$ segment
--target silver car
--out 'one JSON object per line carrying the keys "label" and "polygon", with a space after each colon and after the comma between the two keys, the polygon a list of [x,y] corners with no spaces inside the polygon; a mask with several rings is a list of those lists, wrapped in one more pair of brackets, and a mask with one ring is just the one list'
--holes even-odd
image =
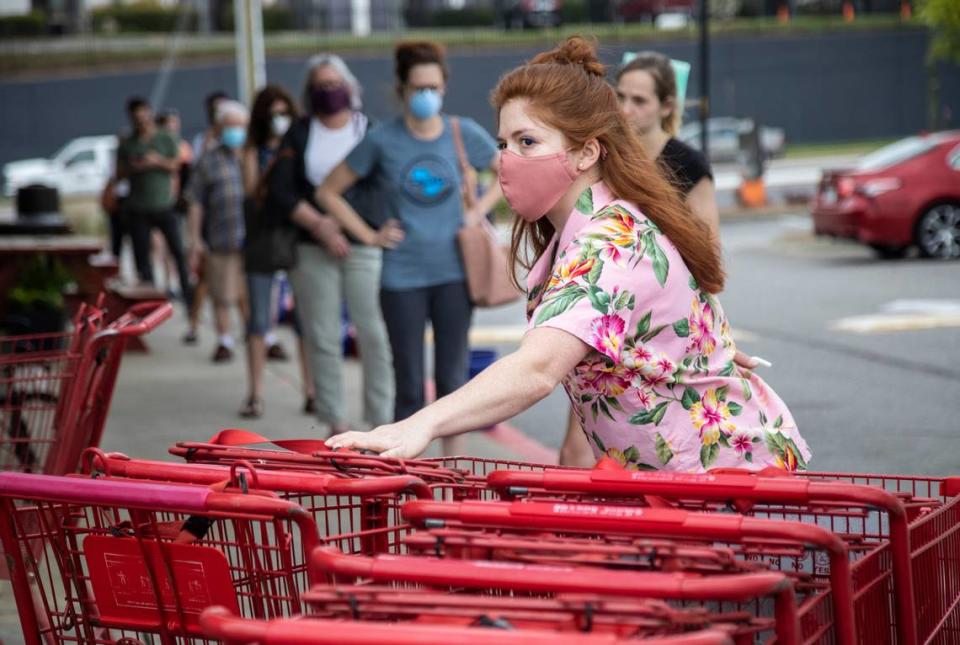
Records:
{"label": "silver car", "polygon": [[[750,127],[751,120],[731,117],[715,117],[708,120],[708,136],[709,156],[711,162],[724,162],[737,161],[740,150],[740,135]],[[784,153],[785,135],[783,128],[761,126],[760,138],[761,146],[767,159],[782,157]],[[701,127],[699,121],[689,121],[679,131],[676,138],[699,151],[701,142]]]}

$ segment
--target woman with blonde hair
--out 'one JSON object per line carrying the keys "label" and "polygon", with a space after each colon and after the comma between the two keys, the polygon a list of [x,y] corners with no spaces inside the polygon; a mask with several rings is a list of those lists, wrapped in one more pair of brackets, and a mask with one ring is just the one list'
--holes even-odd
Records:
{"label": "woman with blonde hair", "polygon": [[503,77],[492,94],[499,121],[500,181],[506,198],[518,216],[513,234],[512,254],[527,271],[529,329],[517,351],[501,359],[463,387],[406,420],[364,433],[349,433],[331,439],[332,446],[373,450],[387,456],[412,457],[421,453],[432,439],[491,425],[518,414],[563,384],[596,458],[606,454],[627,468],[701,472],[718,467],[803,469],[811,455],[785,404],[759,377],[742,373],[734,361],[735,347],[726,316],[716,296],[725,284],[719,249],[647,155],[621,113],[592,44],[576,36]]}

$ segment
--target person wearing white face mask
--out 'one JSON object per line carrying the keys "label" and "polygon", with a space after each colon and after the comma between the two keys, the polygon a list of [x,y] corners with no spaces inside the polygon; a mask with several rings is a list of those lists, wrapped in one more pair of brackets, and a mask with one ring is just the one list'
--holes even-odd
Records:
{"label": "person wearing white face mask", "polygon": [[[286,360],[287,356],[274,332],[278,310],[276,301],[277,287],[277,270],[291,268],[286,266],[279,266],[272,245],[263,242],[269,238],[271,222],[283,216],[271,211],[264,201],[267,175],[271,170],[283,137],[298,114],[294,101],[283,87],[270,85],[262,89],[254,100],[243,159],[244,188],[247,197],[246,212],[247,233],[244,254],[244,264],[249,305],[249,314],[247,322],[247,360],[248,392],[239,413],[242,418],[259,418],[264,410],[262,379],[266,360]],[[305,414],[312,414],[314,410],[314,389],[298,325],[293,324],[298,336],[298,357],[300,362]]]}
{"label": "person wearing white face mask", "polygon": [[528,330],[517,352],[499,360],[460,389],[405,420],[364,433],[351,432],[326,441],[333,448],[368,449],[389,457],[412,458],[423,452],[431,440],[489,426],[515,416],[563,385],[595,458],[608,457],[626,469],[702,472],[717,468],[804,470],[811,454],[784,402],[756,374],[746,374],[737,366],[729,322],[717,297],[725,282],[719,247],[702,234],[703,221],[691,212],[642,148],[619,108],[593,45],[575,36],[501,78],[491,98],[499,121],[500,180],[506,199],[517,214],[512,245],[514,259],[527,270]]}
{"label": "person wearing white face mask", "polygon": [[207,150],[198,160],[191,175],[185,196],[189,203],[190,259],[195,271],[202,260],[214,309],[216,330],[218,335],[217,346],[211,360],[218,363],[232,360],[234,341],[230,329],[230,310],[234,307],[240,308],[244,299],[242,253],[245,235],[244,208],[244,191],[241,168],[241,159],[249,117],[246,107],[235,101],[226,100],[219,103],[216,114],[216,132],[219,144]]}
{"label": "person wearing white face mask", "polygon": [[[393,354],[397,395],[393,418],[399,421],[421,410],[425,401],[424,331],[429,320],[434,331],[435,378],[437,396],[443,396],[461,387],[467,377],[468,338],[472,309],[456,235],[462,226],[480,223],[502,196],[496,183],[465,212],[463,204],[461,171],[457,140],[459,136],[466,163],[478,170],[498,170],[494,139],[471,119],[446,116],[441,111],[448,74],[443,48],[432,42],[400,42],[395,51],[397,92],[403,103],[403,114],[369,132],[345,160],[332,171],[317,191],[317,201],[355,238],[367,244],[386,245],[380,286],[380,300]],[[400,221],[403,233],[386,238],[367,224],[344,197],[358,181],[378,181],[384,186],[388,216]],[[443,447],[444,454],[459,454],[460,448],[449,438]]]}

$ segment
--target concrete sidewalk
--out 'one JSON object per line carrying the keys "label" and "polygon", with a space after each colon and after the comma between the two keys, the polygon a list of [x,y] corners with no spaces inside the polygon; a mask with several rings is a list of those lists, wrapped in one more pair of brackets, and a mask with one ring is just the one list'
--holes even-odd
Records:
{"label": "concrete sidewalk", "polygon": [[[295,336],[283,326],[278,332],[291,358],[288,362],[269,361],[264,379],[265,415],[257,420],[241,419],[237,413],[246,395],[245,353],[239,346],[232,363],[214,365],[210,360],[215,336],[209,323],[202,325],[200,343],[189,348],[178,341],[185,328],[182,312],[178,312],[147,338],[150,354],[125,354],[101,447],[105,450],[122,452],[132,457],[156,459],[171,459],[166,450],[177,441],[204,441],[223,428],[245,428],[270,438],[321,438],[326,431],[314,417],[303,414],[299,364],[293,357],[296,349]],[[361,406],[362,382],[359,361],[347,359],[343,373],[349,423],[356,429],[364,429]],[[523,455],[512,452],[489,433],[480,432],[467,435],[466,446],[468,454],[479,457],[518,459]],[[433,446],[429,456],[438,456],[437,446]]]}

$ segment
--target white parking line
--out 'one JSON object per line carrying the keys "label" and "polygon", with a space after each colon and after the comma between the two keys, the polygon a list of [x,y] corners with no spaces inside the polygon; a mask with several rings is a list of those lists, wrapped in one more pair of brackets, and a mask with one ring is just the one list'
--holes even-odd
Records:
{"label": "white parking line", "polygon": [[952,300],[896,300],[882,306],[882,313],[843,318],[834,322],[831,327],[837,330],[863,334],[960,327],[960,301]]}

